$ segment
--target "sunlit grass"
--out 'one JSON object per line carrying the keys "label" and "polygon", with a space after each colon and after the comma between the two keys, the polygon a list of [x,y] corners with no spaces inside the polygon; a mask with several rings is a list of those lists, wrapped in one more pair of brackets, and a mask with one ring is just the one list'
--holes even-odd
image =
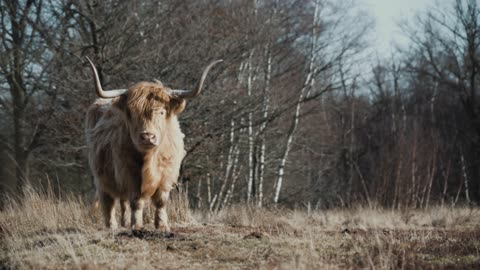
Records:
{"label": "sunlit grass", "polygon": [[373,268],[377,269],[474,268],[480,265],[480,217],[478,208],[445,208],[435,207],[428,210],[410,210],[398,211],[362,208],[307,212],[303,210],[263,209],[238,205],[224,209],[217,213],[189,210],[185,193],[172,194],[169,213],[172,223],[173,234],[163,234],[155,231],[151,223],[149,210],[145,216],[146,231],[132,233],[128,228],[111,231],[103,228],[99,213],[92,211],[89,203],[72,195],[57,198],[47,191],[39,192],[29,188],[25,192],[22,200],[7,199],[0,216],[0,268],[26,269],[35,268],[55,269],[62,268],[95,269],[99,268],[128,269],[180,268],[193,269],[230,268],[265,269],[344,269]]}

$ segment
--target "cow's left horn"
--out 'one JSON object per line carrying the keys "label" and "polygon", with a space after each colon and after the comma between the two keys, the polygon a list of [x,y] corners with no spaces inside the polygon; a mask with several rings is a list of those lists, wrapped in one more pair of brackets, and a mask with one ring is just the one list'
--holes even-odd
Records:
{"label": "cow's left horn", "polygon": [[193,90],[171,90],[171,94],[182,98],[193,98],[199,95],[202,89],[203,84],[209,71],[214,65],[223,61],[224,60],[217,60],[212,62],[204,69],[204,70],[200,80],[197,84]]}
{"label": "cow's left horn", "polygon": [[86,58],[91,66],[92,71],[94,76],[96,92],[99,97],[106,98],[113,98],[121,95],[127,91],[129,89],[120,89],[104,91],[101,85],[101,84],[97,70],[95,66],[91,60],[87,57]]}

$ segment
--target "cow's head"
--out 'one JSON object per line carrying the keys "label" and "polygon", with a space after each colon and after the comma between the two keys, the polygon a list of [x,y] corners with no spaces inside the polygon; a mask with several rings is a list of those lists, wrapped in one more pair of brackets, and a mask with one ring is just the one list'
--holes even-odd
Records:
{"label": "cow's head", "polygon": [[96,92],[99,97],[106,98],[114,98],[113,103],[122,113],[127,123],[131,139],[137,149],[142,152],[159,145],[164,135],[164,131],[168,121],[177,114],[183,111],[185,104],[185,99],[197,97],[201,91],[203,84],[208,72],[212,66],[222,61],[221,60],[215,61],[209,64],[204,70],[201,78],[196,86],[193,90],[174,90],[164,86],[159,82],[154,83],[148,82],[141,82],[128,89],[123,89],[104,91],[101,85],[97,71],[93,63],[87,57],[92,69],[94,75]]}

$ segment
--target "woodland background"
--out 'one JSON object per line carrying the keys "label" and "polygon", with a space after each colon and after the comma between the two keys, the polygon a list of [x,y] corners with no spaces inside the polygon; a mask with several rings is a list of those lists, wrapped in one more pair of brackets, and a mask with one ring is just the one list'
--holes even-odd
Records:
{"label": "woodland background", "polygon": [[477,0],[458,0],[433,7],[417,15],[414,21],[400,23],[403,33],[411,40],[408,46],[396,48],[389,57],[379,57],[372,49],[371,32],[375,23],[355,0],[168,0],[162,1],[26,0],[10,1],[0,1],[0,189],[3,194],[18,193],[28,184],[39,187],[51,184],[57,193],[67,192],[89,196],[93,191],[92,179],[87,164],[83,130],[86,109],[96,98],[91,75],[84,56],[89,56],[96,64],[105,88],[124,88],[140,81],[158,79],[172,88],[192,88],[204,67],[210,60],[223,59],[224,63],[215,67],[201,96],[187,103],[187,109],[180,116],[187,152],[180,180],[192,207],[217,211],[230,204],[247,202],[252,205],[323,208],[362,206],[397,208],[427,208],[433,205],[477,204],[480,199],[480,47],[480,6]]}

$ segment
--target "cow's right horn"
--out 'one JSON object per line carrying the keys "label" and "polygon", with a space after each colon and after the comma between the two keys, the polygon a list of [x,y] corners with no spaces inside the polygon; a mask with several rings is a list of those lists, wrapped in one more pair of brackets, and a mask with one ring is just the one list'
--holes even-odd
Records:
{"label": "cow's right horn", "polygon": [[96,92],[99,97],[106,98],[113,98],[121,95],[127,91],[129,89],[122,89],[110,90],[106,91],[102,88],[98,73],[96,68],[92,61],[87,57],[86,58],[91,66],[92,71],[94,76]]}
{"label": "cow's right horn", "polygon": [[217,60],[212,62],[207,66],[206,67],[203,72],[200,80],[197,84],[193,90],[171,90],[171,94],[182,98],[193,98],[199,95],[202,89],[203,85],[204,82],[209,71],[214,65],[223,61],[224,60]]}

